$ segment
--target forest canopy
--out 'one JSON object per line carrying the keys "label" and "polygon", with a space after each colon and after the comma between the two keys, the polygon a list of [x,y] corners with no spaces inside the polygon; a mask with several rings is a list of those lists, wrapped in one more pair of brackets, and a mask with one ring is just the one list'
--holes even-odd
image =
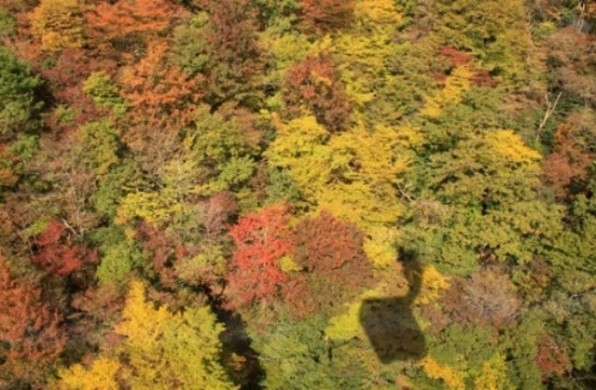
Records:
{"label": "forest canopy", "polygon": [[596,325],[596,4],[581,0],[0,0],[0,389],[595,389],[594,361]]}

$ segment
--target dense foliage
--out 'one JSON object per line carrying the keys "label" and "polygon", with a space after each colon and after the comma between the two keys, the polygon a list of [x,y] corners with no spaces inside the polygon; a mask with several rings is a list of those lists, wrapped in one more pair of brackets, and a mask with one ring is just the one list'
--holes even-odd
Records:
{"label": "dense foliage", "polygon": [[594,389],[594,336],[596,332],[596,5],[579,0],[0,0],[0,388],[5,389],[514,389]]}

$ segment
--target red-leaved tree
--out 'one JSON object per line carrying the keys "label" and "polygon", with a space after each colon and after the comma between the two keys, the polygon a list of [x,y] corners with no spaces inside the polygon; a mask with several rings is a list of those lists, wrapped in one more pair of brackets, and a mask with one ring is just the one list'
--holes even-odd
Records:
{"label": "red-leaved tree", "polygon": [[34,241],[34,253],[32,262],[60,276],[68,275],[80,268],[86,262],[94,262],[96,259],[96,253],[78,244],[71,243],[71,236],[62,223],[54,219],[48,225],[44,232],[37,236]]}
{"label": "red-leaved tree", "polygon": [[264,209],[257,213],[250,213],[239,219],[238,223],[231,228],[229,233],[235,243],[235,248],[228,275],[228,307],[237,308],[258,299],[266,300],[275,296],[281,286],[287,279],[287,275],[281,269],[279,260],[292,252],[292,243],[290,231],[288,224],[288,207],[284,205],[275,205]]}

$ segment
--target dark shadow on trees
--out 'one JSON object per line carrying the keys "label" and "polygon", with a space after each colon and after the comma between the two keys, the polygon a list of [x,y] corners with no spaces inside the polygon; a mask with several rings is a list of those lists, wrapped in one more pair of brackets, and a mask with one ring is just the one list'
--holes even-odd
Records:
{"label": "dark shadow on trees", "polygon": [[409,283],[409,291],[407,295],[402,297],[374,298],[364,300],[360,310],[360,321],[371,344],[380,361],[385,364],[400,360],[421,359],[426,353],[426,345],[424,337],[412,312],[412,305],[421,288],[421,280],[422,266],[415,258],[403,261],[406,277]]}

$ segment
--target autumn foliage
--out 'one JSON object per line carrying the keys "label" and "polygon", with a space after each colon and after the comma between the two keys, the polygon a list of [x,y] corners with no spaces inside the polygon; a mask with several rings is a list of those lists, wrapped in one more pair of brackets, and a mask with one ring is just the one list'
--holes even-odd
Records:
{"label": "autumn foliage", "polygon": [[125,37],[130,34],[141,33],[156,33],[165,29],[171,24],[177,14],[177,10],[170,1],[164,0],[121,0],[114,2],[101,1],[95,9],[87,13],[87,21],[92,32],[97,39],[111,39],[121,37]]}
{"label": "autumn foliage", "polygon": [[262,67],[263,63],[260,57],[262,51],[258,44],[257,37],[257,10],[252,0],[222,0],[209,2],[209,26],[206,40],[208,45],[210,69],[207,73],[209,92],[208,98],[214,103],[219,104],[233,98],[242,99],[242,94],[247,93],[247,87],[255,87],[255,82],[254,78]]}
{"label": "autumn foliage", "polygon": [[563,376],[569,369],[572,364],[563,347],[559,346],[553,338],[547,335],[545,335],[538,339],[538,351],[535,358],[537,366],[544,378],[545,379],[552,375]]}
{"label": "autumn foliage", "polygon": [[257,213],[250,213],[239,219],[238,223],[231,228],[229,233],[234,242],[235,247],[228,276],[229,307],[238,307],[251,302],[256,299],[271,299],[288,277],[281,269],[279,260],[292,252],[292,244],[288,222],[288,207],[283,205],[275,205],[264,209]]}
{"label": "autumn foliage", "polygon": [[301,0],[302,13],[301,15],[303,23],[308,30],[319,32],[325,32],[349,26],[353,16],[355,0]]}
{"label": "autumn foliage", "polygon": [[284,88],[284,100],[286,107],[286,114],[292,118],[299,117],[305,107],[316,117],[318,122],[322,124],[332,131],[343,130],[349,122],[350,104],[331,57],[327,55],[318,56],[311,56],[296,64],[289,69],[286,78]]}
{"label": "autumn foliage", "polygon": [[[29,281],[11,277],[4,259],[0,257],[0,346],[0,373],[12,373],[15,377],[23,379],[31,379],[36,378],[42,374],[40,368],[56,362],[65,345],[66,339],[65,335],[60,328],[61,318],[58,314],[50,309],[41,299],[41,291],[31,285]],[[0,379],[5,375],[0,374]]]}
{"label": "autumn foliage", "polygon": [[84,20],[82,16],[82,7],[80,2],[76,0],[42,0],[39,5],[33,12],[31,16],[32,29],[41,41],[42,49],[50,51],[55,51],[67,48],[78,48],[82,46],[84,42]]}
{"label": "autumn foliage", "polygon": [[199,89],[201,78],[197,77],[192,78],[177,68],[166,63],[167,44],[163,42],[154,42],[149,44],[146,57],[135,64],[126,69],[122,77],[123,93],[135,109],[142,109],[155,115],[162,114],[180,115],[180,108],[189,105],[195,104],[201,96]]}
{"label": "autumn foliage", "polygon": [[476,390],[593,388],[596,323],[594,269],[596,226],[596,99],[595,65],[596,7],[586,0],[0,0],[0,390],[226,389],[472,389]]}
{"label": "autumn foliage", "polygon": [[590,144],[594,138],[594,130],[590,128],[589,122],[583,121],[581,115],[576,115],[567,122],[560,125],[555,134],[555,143],[553,153],[545,158],[543,162],[543,169],[545,177],[555,188],[559,196],[563,197],[571,195],[581,189],[589,178],[589,169],[594,160],[596,153],[593,149],[590,149]]}
{"label": "autumn foliage", "polygon": [[212,196],[206,204],[204,209],[205,217],[204,225],[208,236],[213,237],[218,237],[228,226],[230,217],[237,212],[238,206],[232,193],[228,192],[222,192]]}
{"label": "autumn foliage", "polygon": [[284,295],[289,305],[298,316],[303,316],[314,312],[323,313],[334,312],[359,294],[365,287],[370,286],[372,279],[372,267],[363,250],[364,236],[354,224],[340,221],[327,212],[323,212],[318,216],[302,220],[295,228],[293,260],[302,270],[294,279],[284,286]]}
{"label": "autumn foliage", "polygon": [[458,280],[454,282],[444,298],[444,307],[451,312],[452,318],[464,324],[491,325],[498,328],[513,320],[520,306],[520,301],[510,280],[499,270],[489,268],[476,273],[468,280]]}
{"label": "autumn foliage", "polygon": [[36,264],[60,276],[65,276],[70,274],[78,269],[87,262],[93,262],[95,259],[95,252],[89,250],[83,246],[72,242],[72,237],[63,224],[57,220],[51,220],[43,233],[36,237],[33,243],[35,251],[32,261]]}

